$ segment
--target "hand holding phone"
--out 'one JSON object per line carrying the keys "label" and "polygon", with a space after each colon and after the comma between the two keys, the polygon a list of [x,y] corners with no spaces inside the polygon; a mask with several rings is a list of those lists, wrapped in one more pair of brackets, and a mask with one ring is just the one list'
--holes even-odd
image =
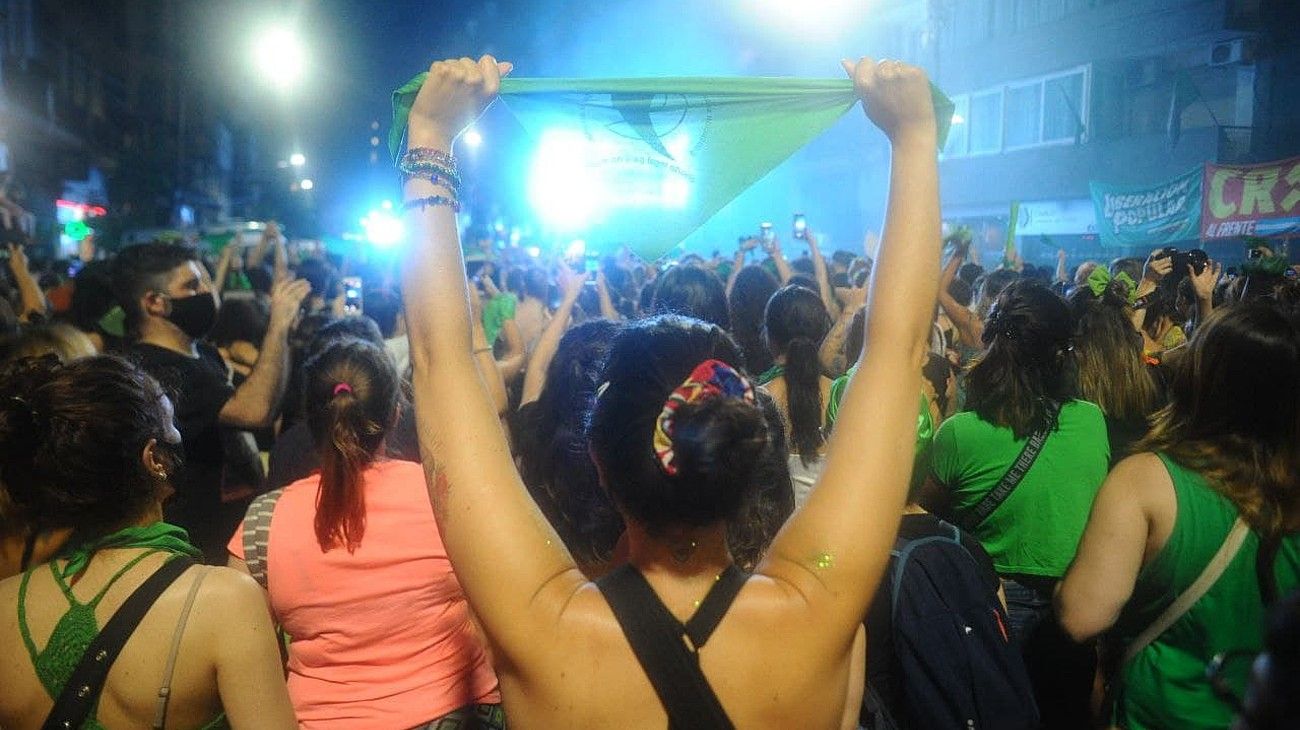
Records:
{"label": "hand holding phone", "polygon": [[770,253],[776,248],[776,237],[770,222],[763,222],[760,227],[760,241],[764,251]]}
{"label": "hand holding phone", "polygon": [[802,213],[795,213],[793,217],[793,238],[801,240],[805,238],[807,229],[806,216]]}

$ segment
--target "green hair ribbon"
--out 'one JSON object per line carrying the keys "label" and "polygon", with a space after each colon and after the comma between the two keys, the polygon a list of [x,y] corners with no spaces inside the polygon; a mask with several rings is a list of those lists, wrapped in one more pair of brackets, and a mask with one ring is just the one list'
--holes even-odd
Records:
{"label": "green hair ribbon", "polygon": [[1089,275],[1085,283],[1094,296],[1100,298],[1113,281],[1117,281],[1123,284],[1126,290],[1126,298],[1131,305],[1136,293],[1137,285],[1127,273],[1121,272],[1112,277],[1110,272],[1105,266],[1096,266]]}

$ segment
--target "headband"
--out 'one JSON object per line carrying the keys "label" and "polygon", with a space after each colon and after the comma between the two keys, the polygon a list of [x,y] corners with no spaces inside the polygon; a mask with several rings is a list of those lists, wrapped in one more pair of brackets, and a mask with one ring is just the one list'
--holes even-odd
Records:
{"label": "headband", "polygon": [[750,404],[755,402],[754,389],[748,380],[728,364],[716,359],[709,359],[697,365],[684,382],[670,394],[656,420],[653,438],[654,451],[661,468],[668,476],[677,476],[678,470],[673,441],[675,426],[675,415],[682,406],[718,397],[739,398]]}

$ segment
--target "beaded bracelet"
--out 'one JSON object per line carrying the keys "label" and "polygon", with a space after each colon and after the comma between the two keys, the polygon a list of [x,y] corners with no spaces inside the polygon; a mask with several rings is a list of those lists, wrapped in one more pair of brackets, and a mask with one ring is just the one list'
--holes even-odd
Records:
{"label": "beaded bracelet", "polygon": [[443,186],[458,194],[461,184],[461,179],[455,173],[444,168],[436,167],[413,167],[411,168],[401,168],[406,180],[414,178],[427,180],[435,184]]}
{"label": "beaded bracelet", "polygon": [[448,197],[440,195],[429,196],[405,201],[402,208],[408,212],[417,208],[422,212],[427,208],[442,205],[448,206],[455,212],[460,212],[460,204],[458,200],[453,197]]}
{"label": "beaded bracelet", "polygon": [[448,153],[436,148],[409,148],[398,163],[398,169],[408,177],[424,178],[436,183],[444,183],[455,192],[459,189],[462,182],[457,168],[455,158]]}
{"label": "beaded bracelet", "polygon": [[421,147],[409,148],[403,158],[403,160],[417,163],[426,162],[431,162],[443,165],[454,169],[457,167],[455,158],[449,153],[440,149]]}

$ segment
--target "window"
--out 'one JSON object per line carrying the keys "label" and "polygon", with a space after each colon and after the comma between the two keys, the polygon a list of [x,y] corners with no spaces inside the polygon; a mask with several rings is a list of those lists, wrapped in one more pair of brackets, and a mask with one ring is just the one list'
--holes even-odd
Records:
{"label": "window", "polygon": [[969,129],[969,153],[974,154],[996,152],[1001,149],[1002,135],[1002,91],[998,90],[972,95],[970,100]]}
{"label": "window", "polygon": [[1043,123],[1042,142],[1048,142],[1074,139],[1081,133],[1084,126],[1083,112],[1084,108],[1084,72],[1080,70],[1061,76],[1050,78],[1044,82],[1043,99]]}
{"label": "window", "polygon": [[1088,118],[1087,67],[1081,67],[1064,72],[1016,82],[953,98],[956,114],[965,124],[954,123],[944,153],[947,157],[993,153],[1043,145],[1073,143],[1082,139]]}
{"label": "window", "polygon": [[1042,83],[1007,88],[1006,95],[1005,138],[1004,143],[1006,148],[1026,147],[1040,142],[1041,111],[1042,107],[1041,101]]}
{"label": "window", "polygon": [[944,156],[961,156],[967,154],[969,134],[969,120],[970,110],[969,97],[965,96],[952,97],[954,105],[954,111],[947,141],[943,151]]}

